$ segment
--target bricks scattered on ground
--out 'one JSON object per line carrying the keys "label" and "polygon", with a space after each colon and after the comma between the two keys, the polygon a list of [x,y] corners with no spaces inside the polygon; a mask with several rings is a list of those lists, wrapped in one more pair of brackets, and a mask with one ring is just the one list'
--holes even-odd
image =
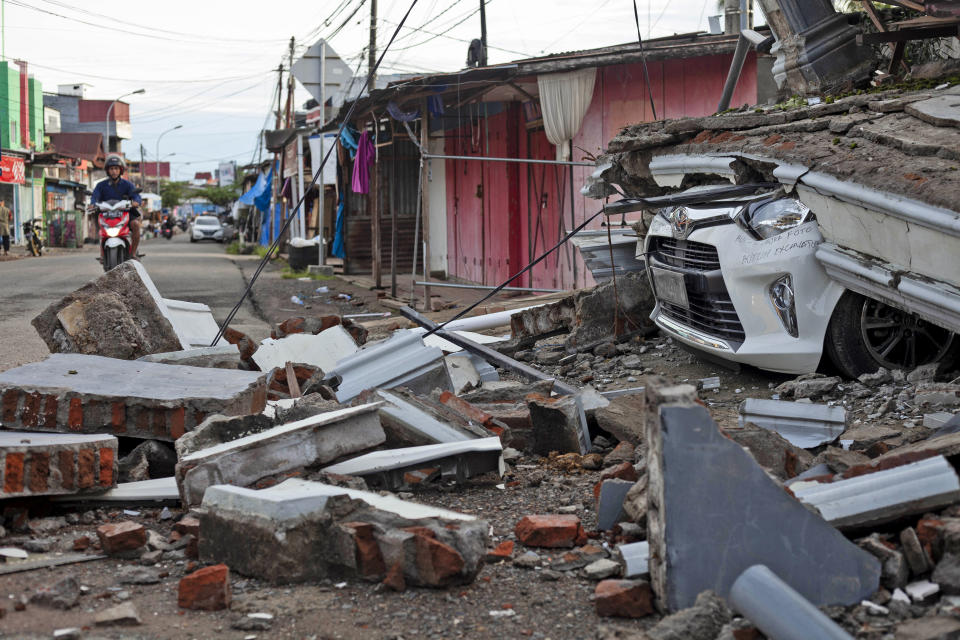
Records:
{"label": "bricks scattered on ground", "polygon": [[229,607],[232,595],[230,580],[230,571],[227,565],[222,564],[206,567],[185,576],[180,580],[178,588],[178,606],[182,608],[215,611],[225,609]]}

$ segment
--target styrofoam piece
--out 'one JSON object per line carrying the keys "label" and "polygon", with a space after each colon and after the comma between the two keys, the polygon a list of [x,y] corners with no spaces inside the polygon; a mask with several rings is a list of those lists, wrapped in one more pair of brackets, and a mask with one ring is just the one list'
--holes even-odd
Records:
{"label": "styrofoam piece", "polygon": [[[210,347],[220,328],[212,314],[210,307],[205,304],[163,298],[162,302],[166,312],[165,314],[170,321],[185,348],[198,347]],[[216,346],[228,344],[226,340],[221,337]]]}
{"label": "styrofoam piece", "polygon": [[939,584],[926,580],[921,580],[907,584],[904,589],[909,597],[915,602],[920,602],[940,592]]}
{"label": "styrofoam piece", "polygon": [[446,443],[473,440],[469,434],[446,423],[439,421],[415,406],[399,395],[384,389],[380,389],[376,392],[386,403],[380,409],[381,413],[386,414],[394,423],[398,423],[420,435],[422,439],[431,440],[438,443]]}
{"label": "styrofoam piece", "polygon": [[649,543],[646,541],[616,545],[624,564],[624,568],[623,577],[628,579],[644,576],[649,574]]}
{"label": "styrofoam piece", "polygon": [[731,607],[753,622],[764,635],[772,640],[807,640],[811,638],[826,640],[853,640],[851,636],[799,593],[764,565],[754,565],[744,571],[732,585],[728,599]]}
{"label": "styrofoam piece", "polygon": [[100,494],[92,495],[76,495],[54,496],[49,499],[53,501],[64,502],[86,501],[127,503],[157,501],[179,501],[180,497],[174,476],[119,484],[114,488]]}
{"label": "styrofoam piece", "polygon": [[960,482],[954,469],[943,456],[938,455],[924,460],[831,483],[796,483],[790,487],[797,499],[818,509],[824,519],[838,528],[870,526],[894,520],[912,514],[928,512],[955,503],[960,497]]}
{"label": "styrofoam piece", "polygon": [[271,419],[276,417],[278,409],[283,410],[287,410],[293,407],[299,399],[297,398],[283,398],[285,399],[272,400],[268,400],[264,409],[261,413]]}
{"label": "styrofoam piece", "polygon": [[443,477],[453,476],[459,479],[465,479],[481,473],[496,470],[501,477],[505,470],[502,454],[502,445],[498,437],[489,437],[463,441],[376,451],[324,468],[323,471],[346,475],[366,476],[380,474],[386,480],[386,484],[402,484],[402,478],[391,478],[394,474],[388,473],[424,466],[439,466]]}
{"label": "styrofoam piece", "polygon": [[340,360],[331,371],[327,371],[325,379],[336,388],[336,399],[340,402],[349,401],[366,389],[396,386],[421,375],[438,364],[443,355],[442,350],[436,347],[429,347],[424,344],[421,333],[410,330],[398,330],[393,333],[390,338],[376,343],[366,345],[363,349]]}
{"label": "styrofoam piece", "polygon": [[287,362],[307,364],[318,367],[325,372],[333,370],[339,361],[355,353],[359,350],[355,341],[342,325],[335,325],[315,335],[302,333],[293,334],[277,339],[268,338],[262,341],[252,357],[262,371],[268,371],[278,367],[284,367]]}
{"label": "styrofoam piece", "polygon": [[750,398],[741,402],[739,410],[739,423],[741,427],[748,423],[752,423],[760,427],[777,433],[794,445],[800,448],[811,448],[833,441],[842,434],[846,427],[846,410],[842,407],[819,404]]}
{"label": "styrofoam piece", "polygon": [[277,521],[296,519],[310,512],[324,509],[329,498],[336,496],[347,496],[352,499],[363,501],[372,507],[410,519],[433,518],[468,521],[475,520],[474,516],[365,491],[351,489],[298,479],[289,479],[267,489],[255,490],[229,485],[215,485],[208,488],[204,496],[202,507],[209,510],[226,509],[251,513]]}

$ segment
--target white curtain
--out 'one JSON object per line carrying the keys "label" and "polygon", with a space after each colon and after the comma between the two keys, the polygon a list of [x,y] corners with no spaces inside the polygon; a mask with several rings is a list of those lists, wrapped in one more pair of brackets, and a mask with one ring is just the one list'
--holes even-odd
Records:
{"label": "white curtain", "polygon": [[569,143],[579,130],[586,112],[590,105],[593,95],[596,72],[596,68],[588,68],[566,73],[542,74],[538,76],[538,84],[541,108],[546,136],[551,143],[557,146],[557,160],[570,160]]}

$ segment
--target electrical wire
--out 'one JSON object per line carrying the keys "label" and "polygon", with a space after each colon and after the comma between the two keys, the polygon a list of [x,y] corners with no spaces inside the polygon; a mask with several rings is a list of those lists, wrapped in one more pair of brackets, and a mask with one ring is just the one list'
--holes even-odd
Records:
{"label": "electrical wire", "polygon": [[[217,334],[210,345],[215,346],[221,338],[252,289],[256,281],[268,262],[272,253],[278,249],[281,237],[292,221],[299,213],[306,196],[313,188],[319,179],[328,160],[336,145],[331,145],[322,159],[318,168],[309,185],[305,188],[298,201],[279,229],[276,237],[268,249],[251,278],[240,299],[230,312],[219,329]],[[375,74],[403,25],[419,0],[412,0],[410,6],[374,65],[367,77],[361,92],[368,87],[371,76]],[[338,130],[337,137],[341,135],[351,118],[357,106],[357,101],[353,101]]]}
{"label": "electrical wire", "polygon": [[[435,39],[441,36],[443,34],[437,34],[415,44],[394,49],[394,52],[409,50],[422,45]],[[481,10],[477,8],[465,16],[460,20],[447,28],[447,30],[455,28],[476,14]],[[489,5],[492,0],[488,0],[486,4]]]}
{"label": "electrical wire", "polygon": [[[450,39],[470,44],[471,40],[460,38],[443,33],[437,33],[425,30],[421,27],[404,27],[415,32],[421,32],[426,34]],[[530,54],[524,52],[503,48],[488,44],[487,48],[527,57],[534,57]],[[390,24],[395,24],[388,20],[384,19],[383,22]],[[606,0],[609,2],[613,0]],[[398,49],[393,50],[397,51]]]}
{"label": "electrical wire", "polygon": [[31,61],[29,66],[77,76],[82,76],[96,79],[121,82],[148,84],[194,84],[212,82],[220,82],[226,80],[233,80],[248,79],[260,76],[266,73],[272,73],[275,69],[264,72],[260,72],[252,74],[225,78],[221,76],[202,79],[183,80],[179,79],[175,80],[154,80],[139,78],[121,78],[98,75],[80,71],[69,70],[36,63]]}
{"label": "electrical wire", "polygon": [[639,17],[636,0],[633,0],[633,5],[637,34],[645,80],[647,87],[654,122],[657,120],[656,111],[654,103],[652,88],[650,81],[646,59],[643,49],[643,44],[639,24]]}

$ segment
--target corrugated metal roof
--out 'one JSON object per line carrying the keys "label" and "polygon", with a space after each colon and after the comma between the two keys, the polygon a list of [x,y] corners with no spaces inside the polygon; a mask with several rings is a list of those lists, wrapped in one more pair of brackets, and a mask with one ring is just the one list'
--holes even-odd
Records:
{"label": "corrugated metal roof", "polygon": [[49,134],[51,145],[56,152],[62,155],[90,160],[96,165],[102,165],[104,158],[102,146],[102,134],[98,133],[69,132]]}

